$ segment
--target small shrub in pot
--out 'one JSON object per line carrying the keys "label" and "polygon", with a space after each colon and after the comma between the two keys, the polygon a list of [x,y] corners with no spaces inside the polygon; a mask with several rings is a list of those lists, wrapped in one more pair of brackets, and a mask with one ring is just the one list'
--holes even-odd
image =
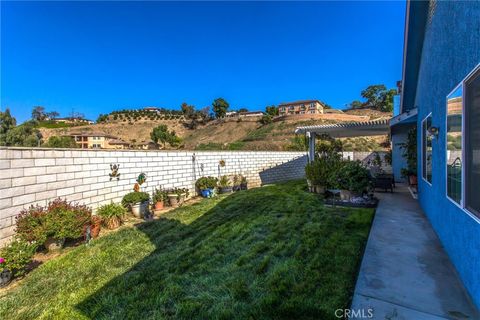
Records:
{"label": "small shrub in pot", "polygon": [[156,188],[154,192],[153,193],[152,198],[155,210],[159,210],[163,209],[165,202],[168,200],[166,192],[160,188]]}
{"label": "small shrub in pot", "polygon": [[247,190],[248,188],[248,182],[245,176],[241,175],[240,176],[240,189],[243,190]]}
{"label": "small shrub in pot", "polygon": [[36,206],[22,211],[16,218],[16,232],[19,238],[29,242],[35,242],[40,244],[44,244],[47,249],[58,249],[62,247],[66,238],[76,239],[82,236],[86,225],[90,224],[91,214],[91,209],[84,205],[68,202],[66,200],[58,198],[51,202],[45,207]]}
{"label": "small shrub in pot", "polygon": [[186,188],[175,188],[167,190],[167,195],[169,202],[170,206],[175,207],[182,205],[185,200],[189,195],[189,190]]}
{"label": "small shrub in pot", "polygon": [[218,182],[218,179],[214,177],[209,176],[207,177],[202,177],[197,180],[195,184],[196,188],[199,190],[202,197],[207,198],[214,196],[214,191],[217,186]]}
{"label": "small shrub in pot", "polygon": [[140,192],[134,191],[125,195],[122,199],[122,205],[126,208],[130,208],[134,216],[138,218],[143,218],[147,211],[148,207],[148,203],[150,198],[149,194],[145,192]]}
{"label": "small shrub in pot", "polygon": [[231,182],[228,176],[225,175],[221,177],[218,184],[220,191],[220,193],[227,193],[232,192],[232,187]]}
{"label": "small shrub in pot", "polygon": [[97,209],[97,215],[101,218],[103,222],[107,227],[109,229],[114,229],[118,228],[121,224],[124,216],[126,214],[126,210],[123,206],[118,204],[111,203],[102,206]]}

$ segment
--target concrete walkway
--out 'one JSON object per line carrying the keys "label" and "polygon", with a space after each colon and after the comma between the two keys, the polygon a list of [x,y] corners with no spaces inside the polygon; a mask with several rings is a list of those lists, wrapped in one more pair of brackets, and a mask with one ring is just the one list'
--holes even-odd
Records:
{"label": "concrete walkway", "polygon": [[368,315],[367,311],[370,307],[373,312],[373,319],[413,319],[417,320],[430,319],[480,319],[480,315],[470,300],[438,238],[416,200],[412,199],[406,187],[398,184],[394,193],[377,193],[380,200],[367,244],[355,290],[352,305],[353,310],[364,309],[363,316]]}

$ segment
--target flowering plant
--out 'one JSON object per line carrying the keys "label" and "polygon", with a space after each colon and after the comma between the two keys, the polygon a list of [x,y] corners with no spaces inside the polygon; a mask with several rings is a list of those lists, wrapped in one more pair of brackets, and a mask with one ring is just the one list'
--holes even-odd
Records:
{"label": "flowering plant", "polygon": [[1,257],[0,258],[0,266],[5,263],[5,259]]}

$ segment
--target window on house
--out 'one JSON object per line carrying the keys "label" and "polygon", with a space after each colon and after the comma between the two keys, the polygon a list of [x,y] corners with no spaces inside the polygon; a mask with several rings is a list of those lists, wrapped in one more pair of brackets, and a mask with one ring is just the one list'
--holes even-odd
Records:
{"label": "window on house", "polygon": [[480,180],[480,66],[477,69],[464,83],[465,97],[464,105],[465,119],[465,140],[464,144],[465,154],[465,208],[480,218],[480,198],[479,194]]}
{"label": "window on house", "polygon": [[447,115],[446,138],[447,162],[446,160],[447,170],[447,196],[452,200],[461,206],[462,198],[462,169],[463,165],[462,146],[462,131],[463,105],[462,101],[463,97],[463,87],[459,85],[452,93],[447,96]]}
{"label": "window on house", "polygon": [[430,113],[422,122],[422,176],[424,180],[431,184],[432,182],[432,137],[429,131],[432,125],[432,117]]}

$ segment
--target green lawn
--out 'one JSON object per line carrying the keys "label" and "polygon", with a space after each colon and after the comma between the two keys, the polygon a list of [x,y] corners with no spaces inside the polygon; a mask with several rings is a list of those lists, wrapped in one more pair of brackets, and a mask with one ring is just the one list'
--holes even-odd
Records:
{"label": "green lawn", "polygon": [[98,239],[89,246],[81,246],[42,265],[28,275],[21,285],[0,296],[0,319],[88,319],[294,319],[335,319],[334,310],[349,306],[361,257],[373,216],[372,209],[345,209],[324,207],[320,198],[307,192],[305,183],[296,181],[239,192],[226,197],[210,199],[169,212],[162,219],[123,229]]}

